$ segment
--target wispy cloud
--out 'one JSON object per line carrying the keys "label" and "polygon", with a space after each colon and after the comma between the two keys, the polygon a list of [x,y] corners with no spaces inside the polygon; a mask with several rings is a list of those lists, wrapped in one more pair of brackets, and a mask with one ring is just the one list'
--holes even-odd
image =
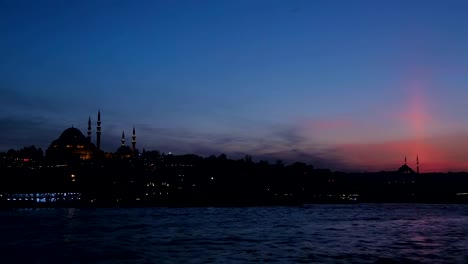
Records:
{"label": "wispy cloud", "polygon": [[59,102],[51,100],[46,97],[36,93],[32,94],[32,93],[29,94],[25,92],[18,89],[14,89],[2,87],[0,87],[0,104],[8,109],[12,112],[18,111],[19,112],[32,112],[37,111],[42,112],[53,113],[58,111],[62,111],[67,108],[67,103],[65,99]]}
{"label": "wispy cloud", "polygon": [[6,150],[12,148],[20,148],[25,146],[34,145],[45,148],[48,147],[54,136],[58,131],[56,124],[49,122],[46,118],[38,116],[30,118],[8,117],[0,117],[0,150]]}

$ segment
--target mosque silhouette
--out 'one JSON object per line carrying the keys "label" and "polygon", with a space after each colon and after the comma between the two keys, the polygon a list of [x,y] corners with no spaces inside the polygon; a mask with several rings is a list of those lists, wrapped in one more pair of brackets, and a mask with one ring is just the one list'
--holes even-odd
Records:
{"label": "mosque silhouette", "polygon": [[130,158],[135,156],[139,152],[136,148],[136,135],[135,126],[133,129],[131,147],[125,145],[125,135],[122,131],[121,145],[114,154],[104,153],[101,149],[101,115],[99,110],[96,125],[96,144],[93,144],[92,139],[92,135],[91,116],[88,120],[88,125],[87,136],[84,136],[82,132],[73,126],[64,130],[60,136],[50,144],[49,148],[46,151],[46,157],[52,160],[70,160],[74,159],[81,160],[89,160],[95,158],[114,156],[122,158]]}

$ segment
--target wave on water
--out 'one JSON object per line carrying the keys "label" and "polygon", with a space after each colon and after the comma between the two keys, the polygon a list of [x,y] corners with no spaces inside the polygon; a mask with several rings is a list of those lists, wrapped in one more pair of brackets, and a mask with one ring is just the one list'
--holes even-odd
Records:
{"label": "wave on water", "polygon": [[313,205],[301,207],[208,208],[169,208],[55,209],[13,210],[0,212],[0,231],[2,235],[0,263],[226,263],[256,263],[260,262],[297,263],[468,263],[468,217],[468,205],[456,205],[358,204],[354,205]]}

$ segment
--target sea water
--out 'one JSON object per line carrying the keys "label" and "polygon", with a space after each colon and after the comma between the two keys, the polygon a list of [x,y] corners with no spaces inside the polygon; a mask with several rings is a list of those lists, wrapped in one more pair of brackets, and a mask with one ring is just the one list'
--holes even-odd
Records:
{"label": "sea water", "polygon": [[396,204],[347,204],[343,205],[307,205],[295,207],[197,208],[95,208],[17,209],[0,211],[0,263],[221,263],[453,263],[468,263],[468,205]]}

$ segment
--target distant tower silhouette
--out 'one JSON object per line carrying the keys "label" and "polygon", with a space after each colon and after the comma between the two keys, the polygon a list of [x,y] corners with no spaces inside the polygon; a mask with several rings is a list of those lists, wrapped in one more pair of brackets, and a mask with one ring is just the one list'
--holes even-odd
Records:
{"label": "distant tower silhouette", "polygon": [[419,174],[419,158],[417,155],[417,174]]}
{"label": "distant tower silhouette", "polygon": [[135,152],[136,148],[136,138],[135,127],[133,127],[132,143],[132,151]]}
{"label": "distant tower silhouette", "polygon": [[98,112],[98,116],[96,132],[97,139],[96,140],[96,145],[98,152],[100,149],[101,133],[101,126],[100,113],[100,109]]}
{"label": "distant tower silhouette", "polygon": [[407,157],[405,155],[405,163],[404,163],[406,166],[407,162]]}
{"label": "distant tower silhouette", "polygon": [[88,125],[87,138],[90,143],[91,141],[91,133],[92,135],[91,126],[91,121],[90,116],[88,120]]}
{"label": "distant tower silhouette", "polygon": [[124,147],[125,145],[125,141],[124,130],[122,133],[121,143],[121,147]]}

